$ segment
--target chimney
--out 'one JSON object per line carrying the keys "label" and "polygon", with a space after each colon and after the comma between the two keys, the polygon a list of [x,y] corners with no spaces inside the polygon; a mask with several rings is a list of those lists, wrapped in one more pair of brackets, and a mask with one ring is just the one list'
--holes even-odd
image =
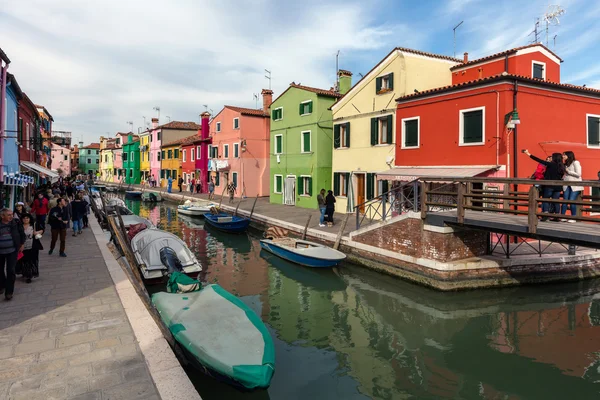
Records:
{"label": "chimney", "polygon": [[272,103],[273,99],[272,100],[273,95],[273,91],[269,89],[264,89],[260,92],[263,97],[263,110],[265,114],[269,114],[269,109]]}
{"label": "chimney", "polygon": [[156,129],[157,128],[159,123],[159,119],[157,118],[152,118],[152,129]]}
{"label": "chimney", "polygon": [[483,76],[483,69],[481,66],[478,70],[478,77],[480,80]]}
{"label": "chimney", "polygon": [[349,71],[340,69],[338,72],[338,76],[339,82],[338,89],[339,93],[343,95],[347,93],[350,89],[352,86],[352,73]]}
{"label": "chimney", "polygon": [[468,52],[465,52],[464,55],[463,61],[464,63],[468,63],[469,59],[468,61]]}
{"label": "chimney", "polygon": [[206,112],[201,113],[201,128],[200,135],[202,139],[207,139],[209,136],[209,123],[210,113]]}

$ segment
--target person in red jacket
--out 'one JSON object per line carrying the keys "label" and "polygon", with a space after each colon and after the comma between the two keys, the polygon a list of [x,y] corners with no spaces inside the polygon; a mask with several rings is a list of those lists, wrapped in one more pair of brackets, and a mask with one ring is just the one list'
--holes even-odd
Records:
{"label": "person in red jacket", "polygon": [[31,214],[34,214],[36,217],[36,221],[39,226],[41,230],[45,230],[45,224],[47,215],[49,211],[48,204],[48,200],[44,196],[42,192],[38,193],[38,198],[34,200],[31,206]]}

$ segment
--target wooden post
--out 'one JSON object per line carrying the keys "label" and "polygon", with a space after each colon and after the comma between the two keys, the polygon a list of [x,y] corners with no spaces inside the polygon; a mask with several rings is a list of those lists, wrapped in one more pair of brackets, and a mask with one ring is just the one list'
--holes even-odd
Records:
{"label": "wooden post", "polygon": [[428,193],[429,187],[429,183],[422,181],[421,184],[421,196],[420,200],[421,208],[421,218],[425,220],[427,213],[427,208],[426,204]]}
{"label": "wooden post", "polygon": [[[510,186],[509,184],[504,184],[504,188],[503,193],[504,196],[509,196]],[[505,209],[509,209],[509,200],[505,198],[503,201],[503,208]]]}
{"label": "wooden post", "polygon": [[529,190],[528,205],[528,230],[531,235],[537,233],[538,220],[537,215],[537,204],[538,192],[536,186],[532,185]]}
{"label": "wooden post", "polygon": [[307,221],[305,225],[304,231],[303,232],[302,239],[305,240],[306,238],[306,237],[308,226],[312,217],[312,214],[309,213]]}
{"label": "wooden post", "polygon": [[342,237],[349,218],[351,214],[346,214],[346,216],[342,223],[342,224],[336,238],[336,240],[333,248],[336,250],[338,250],[341,240]]}
{"label": "wooden post", "polygon": [[123,234],[126,241],[128,245],[130,245],[130,241],[123,221],[120,208],[117,205],[116,209],[117,213],[117,218],[118,218],[121,231],[122,235]]}
{"label": "wooden post", "polygon": [[[577,217],[581,217],[582,215],[582,211],[583,205],[576,205],[576,215]],[[578,196],[576,200],[578,201],[582,201],[582,192],[580,191]]]}
{"label": "wooden post", "polygon": [[360,214],[359,207],[355,207],[356,221],[356,229],[358,230],[360,227]]}
{"label": "wooden post", "polygon": [[258,194],[255,198],[249,217],[250,220],[252,216],[255,208],[256,203],[258,199]]}
{"label": "wooden post", "polygon": [[241,197],[235,209],[234,214],[235,215],[237,215],[238,211],[238,209],[242,201]]}
{"label": "wooden post", "polygon": [[227,187],[228,186],[224,186],[221,196],[221,198],[219,204],[217,208],[220,210],[221,205],[223,200],[224,194]]}
{"label": "wooden post", "polygon": [[464,224],[465,210],[464,206],[465,198],[464,196],[466,191],[466,186],[463,182],[458,184],[457,193],[457,222],[460,224]]}
{"label": "wooden post", "polygon": [[[468,181],[467,186],[466,194],[473,194],[473,183]],[[467,197],[465,198],[465,202],[464,204],[468,206],[472,206],[473,197]]]}

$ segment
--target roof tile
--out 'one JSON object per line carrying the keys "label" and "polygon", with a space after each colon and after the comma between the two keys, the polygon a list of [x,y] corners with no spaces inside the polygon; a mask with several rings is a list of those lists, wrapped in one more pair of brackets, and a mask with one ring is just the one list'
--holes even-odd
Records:
{"label": "roof tile", "polygon": [[238,112],[243,115],[254,116],[265,117],[269,117],[269,114],[264,112],[263,109],[255,109],[239,107],[227,105],[225,105],[224,108],[228,108],[234,111]]}
{"label": "roof tile", "polygon": [[300,89],[305,90],[324,96],[338,98],[343,96],[339,93],[333,90],[328,90],[311,87],[298,84],[297,85],[294,81],[289,86],[294,87]]}
{"label": "roof tile", "polygon": [[158,126],[157,129],[169,129],[190,130],[197,130],[201,128],[202,127],[198,124],[190,121],[186,122],[182,121],[172,121],[168,123]]}
{"label": "roof tile", "polygon": [[497,58],[517,52],[517,51],[533,47],[539,46],[546,50],[556,57],[561,61],[564,61],[560,57],[541,43],[536,43],[514,48],[480,58],[469,61],[465,63],[461,61],[461,64],[454,66],[450,68],[452,70],[476,64]]}

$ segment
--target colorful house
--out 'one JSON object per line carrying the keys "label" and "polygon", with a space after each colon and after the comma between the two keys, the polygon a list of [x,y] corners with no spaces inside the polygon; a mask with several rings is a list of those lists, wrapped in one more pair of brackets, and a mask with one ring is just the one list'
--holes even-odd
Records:
{"label": "colorful house", "polygon": [[344,95],[331,107],[334,122],[332,166],[334,194],[336,198],[336,212],[354,212],[354,206],[359,205],[387,191],[387,181],[376,181],[377,172],[391,168],[394,164],[396,128],[395,119],[396,107],[394,99],[402,95],[450,84],[452,80],[450,69],[462,61],[450,57],[399,47],[394,49],[367,73],[355,86],[351,86],[351,72],[339,70],[339,91]]}
{"label": "colorful house", "polygon": [[150,175],[150,131],[146,130],[145,132],[140,133],[139,137],[140,167],[140,179],[145,182],[147,181]]}
{"label": "colorful house", "polygon": [[[123,149],[115,143],[115,149],[112,150],[113,154],[113,177],[112,181],[118,183],[119,183],[125,180],[126,174],[123,168]],[[119,142],[127,139],[118,138]]]}
{"label": "colorful house", "polygon": [[174,189],[179,189],[178,179],[181,175],[182,171],[180,149],[181,151],[181,144],[186,138],[181,138],[164,144],[161,149],[161,169],[160,171],[161,187],[167,187],[169,178],[173,180],[172,187]]}
{"label": "colorful house", "polygon": [[18,138],[19,129],[18,110],[18,103],[23,99],[23,94],[13,74],[7,74],[6,99],[6,104],[5,108],[6,112],[5,131],[5,135],[2,148],[2,162],[3,160],[2,172],[3,176],[11,174],[15,174],[19,172],[19,163]]}
{"label": "colorful house", "polygon": [[125,140],[122,148],[123,170],[124,180],[126,184],[140,184],[140,154],[139,148],[140,138],[130,134]]}
{"label": "colorful house", "polygon": [[[197,157],[201,157],[201,148],[202,138],[198,133],[183,140],[181,144],[181,155],[182,176],[186,185],[189,185],[192,179],[202,179],[196,167],[196,161]],[[202,182],[203,189],[206,185],[206,182]]]}
{"label": "colorful house", "polygon": [[95,174],[99,169],[99,162],[100,154],[99,156],[100,147],[100,143],[92,143],[88,145],[79,148],[79,169],[81,173],[90,174]]}
{"label": "colorful house", "polygon": [[[6,106],[7,98],[6,93],[8,69],[10,62],[10,60],[4,51],[0,47],[0,136],[4,137],[6,129],[7,117],[6,113],[7,111],[7,104]],[[0,160],[0,178],[3,172],[2,170],[3,164],[2,160]],[[0,158],[3,156],[2,145],[4,143],[0,143]]]}
{"label": "colorful house", "polygon": [[210,150],[212,156],[209,162],[209,168],[213,180],[216,184],[216,192],[220,194],[230,181],[237,187],[235,197],[269,196],[269,147],[270,125],[269,110],[272,100],[272,90],[263,90],[263,109],[253,109],[231,106],[225,106],[212,120],[210,124],[210,131],[212,139]]}
{"label": "colorful house", "polygon": [[65,177],[69,177],[71,172],[70,167],[70,148],[61,146],[51,142],[51,170],[56,171],[60,176]]}
{"label": "colorful house", "polygon": [[113,150],[116,148],[115,139],[112,139],[101,136],[100,139],[100,179],[104,181],[113,182],[114,172]]}
{"label": "colorful house", "polygon": [[40,118],[35,105],[24,92],[23,97],[18,106],[19,130],[19,161],[23,161],[36,162],[36,151],[40,150],[41,145],[39,132],[40,124]]}
{"label": "colorful house", "polygon": [[332,172],[333,126],[330,108],[341,95],[333,89],[325,90],[292,83],[271,105],[270,142],[270,202],[309,208],[317,208],[316,196],[321,188],[332,189]]}
{"label": "colorful house", "polygon": [[38,163],[43,167],[49,169],[51,168],[51,149],[52,123],[54,122],[53,118],[48,111],[43,105],[36,105],[37,110],[41,120],[41,126],[40,130],[41,140],[41,149],[38,155]]}
{"label": "colorful house", "polygon": [[537,164],[520,151],[525,148],[542,158],[554,152],[574,151],[577,158],[582,160],[583,179],[597,179],[597,173],[600,168],[600,90],[560,83],[560,58],[541,44],[520,47],[471,61],[465,56],[464,63],[451,68],[453,84],[397,98],[396,155],[395,168],[377,176],[406,182],[418,175],[438,174],[440,167],[452,170],[452,176],[501,176],[527,178],[531,176]]}

